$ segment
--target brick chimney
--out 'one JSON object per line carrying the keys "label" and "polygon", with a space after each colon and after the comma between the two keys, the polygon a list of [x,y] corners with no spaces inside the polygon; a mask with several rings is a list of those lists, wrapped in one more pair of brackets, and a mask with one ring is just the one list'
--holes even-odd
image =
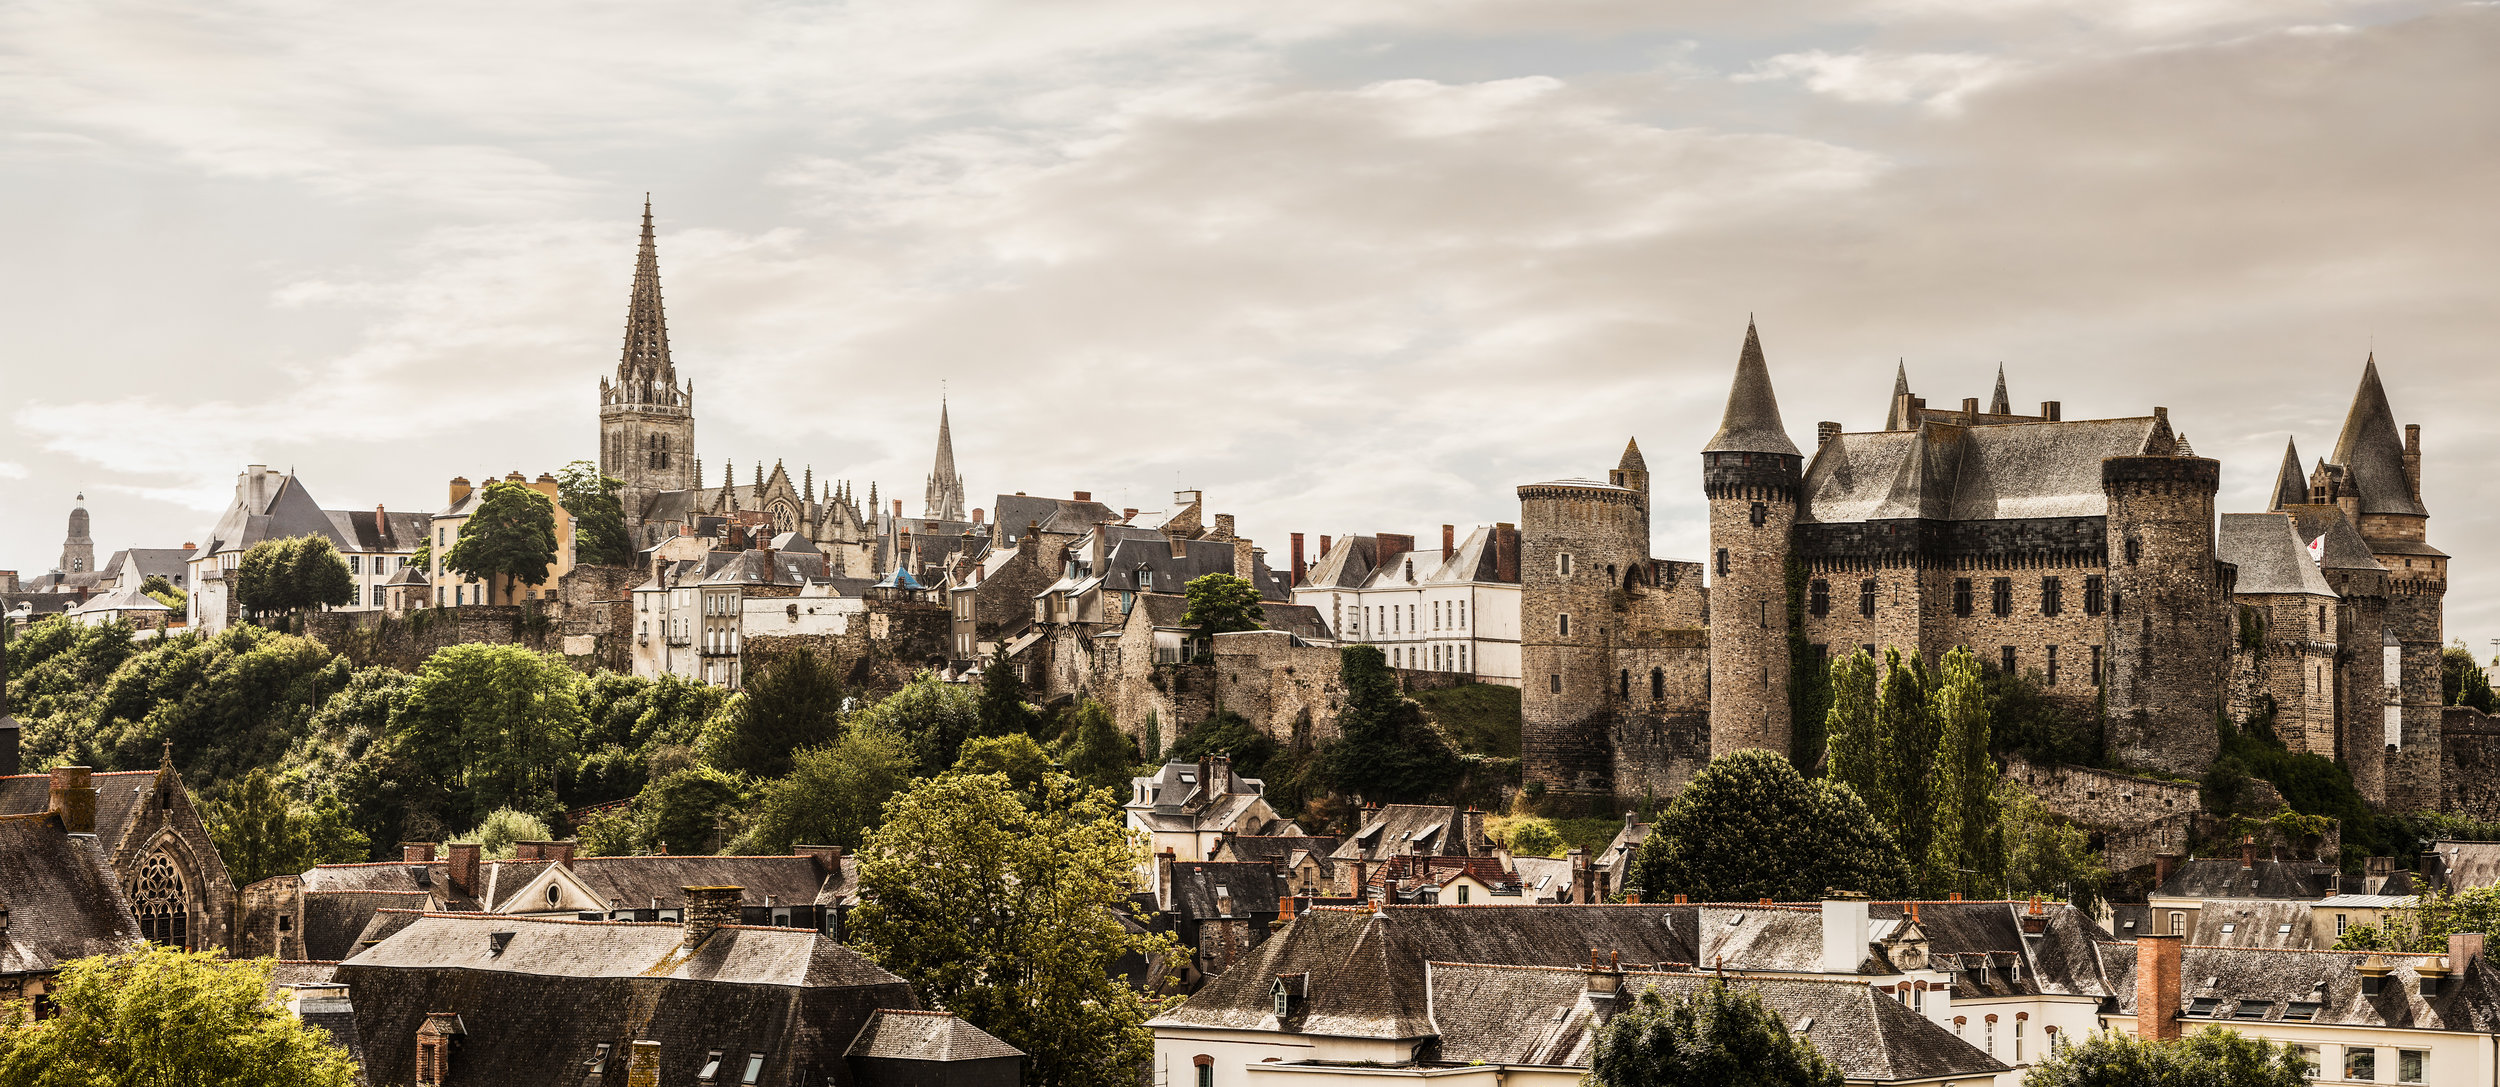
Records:
{"label": "brick chimney", "polygon": [[2151,934],[2137,937],[2137,962],[2136,1033],[2138,1038],[2147,1041],[2171,1041],[2181,1036],[2182,936],[2170,934]]}
{"label": "brick chimney", "polygon": [[387,539],[388,532],[385,508],[382,504],[377,504],[374,513],[374,526],[377,539]]}
{"label": "brick chimney", "polygon": [[479,896],[482,847],[479,843],[454,843],[447,845],[449,882],[454,894],[473,898]]}
{"label": "brick chimney", "polygon": [[434,860],[437,847],[435,843],[425,842],[405,842],[402,847],[403,851],[403,863],[414,864],[427,864]]}
{"label": "brick chimney", "polygon": [[2041,935],[2045,933],[2047,924],[2047,917],[2044,910],[2044,901],[2041,896],[2035,895],[2030,897],[2027,911],[2022,918],[2022,930],[2027,935]]}
{"label": "brick chimney", "polygon": [[698,947],[721,926],[739,923],[742,910],[743,888],[736,886],[716,886],[712,887],[685,887],[684,926],[683,947],[690,950]]}
{"label": "brick chimney", "polygon": [[1077,490],[1072,492],[1073,500],[1079,502],[1091,502],[1093,497],[1090,491]]}
{"label": "brick chimney", "polygon": [[1465,813],[1464,826],[1464,838],[1470,855],[1474,855],[1480,845],[1487,842],[1484,826],[1486,814],[1483,810],[1471,806]]}
{"label": "brick chimney", "polygon": [[450,1081],[453,1039],[466,1033],[459,1015],[451,1012],[430,1012],[416,1031],[415,1083],[421,1087],[440,1087]]}
{"label": "brick chimney", "polygon": [[1817,446],[1826,445],[1843,431],[1841,423],[1830,421],[1822,421],[1817,424]]}
{"label": "brick chimney", "polygon": [[544,843],[537,841],[515,841],[514,845],[515,853],[513,859],[517,862],[536,862],[541,860],[541,847]]}
{"label": "brick chimney", "polygon": [[1447,562],[1454,558],[1455,552],[1455,544],[1454,525],[1444,523],[1441,527],[1442,540],[1441,547],[1442,561]]}
{"label": "brick chimney", "polygon": [[822,877],[830,876],[839,870],[843,848],[837,845],[793,845],[793,854],[810,858],[818,875]]}
{"label": "brick chimney", "polygon": [[2240,847],[2243,870],[2253,870],[2256,853],[2256,844],[2253,835],[2243,836]]}
{"label": "brick chimney", "polygon": [[1236,537],[1236,519],[1234,514],[1216,514],[1214,520],[1214,530],[1206,538],[1218,540],[1230,540]]}
{"label": "brick chimney", "polygon": [[977,527],[984,525],[984,511],[980,508],[976,508],[971,511],[971,524]]}
{"label": "brick chimney", "polygon": [[59,816],[67,832],[73,834],[94,834],[98,793],[92,783],[92,769],[84,766],[60,766],[52,769],[49,776],[48,809]]}
{"label": "brick chimney", "polygon": [[1291,585],[1298,587],[1304,583],[1307,569],[1304,550],[1305,544],[1304,534],[1300,532],[1290,533],[1290,557]]}
{"label": "brick chimney", "polygon": [[2154,858],[2154,886],[2158,887],[2167,883],[2174,870],[2179,857],[2175,853],[2155,853]]}
{"label": "brick chimney", "polygon": [[636,1040],[630,1043],[625,1083],[627,1087],[659,1087],[661,1062],[662,1043],[655,1040]]}
{"label": "brick chimney", "polygon": [[1389,568],[1401,557],[1414,551],[1414,539],[1412,535],[1376,533],[1377,547],[1377,567],[1384,570]]}
{"label": "brick chimney", "polygon": [[1332,546],[1332,537],[1328,535],[1324,534],[1319,537],[1319,556],[1324,559],[1329,552]]}
{"label": "brick chimney", "polygon": [[1495,561],[1497,579],[1508,584],[1520,581],[1519,551],[1520,543],[1517,527],[1510,523],[1496,523],[1493,541],[1496,556]]}
{"label": "brick chimney", "polygon": [[457,507],[472,491],[472,482],[465,477],[456,476],[449,483],[448,489],[449,495],[448,506]]}
{"label": "brick chimney", "polygon": [[1567,854],[1568,868],[1571,880],[1570,901],[1577,904],[1591,904],[1594,900],[1594,872],[1586,848],[1574,847]]}
{"label": "brick chimney", "polygon": [[2456,976],[2463,976],[2471,964],[2482,956],[2485,942],[2485,934],[2477,932],[2452,934],[2448,940],[2448,969]]}
{"label": "brick chimney", "polygon": [[1586,982],[1586,990],[1591,999],[1613,1001],[1621,991],[1624,977],[1620,961],[1620,951],[1602,952],[1592,947]]}

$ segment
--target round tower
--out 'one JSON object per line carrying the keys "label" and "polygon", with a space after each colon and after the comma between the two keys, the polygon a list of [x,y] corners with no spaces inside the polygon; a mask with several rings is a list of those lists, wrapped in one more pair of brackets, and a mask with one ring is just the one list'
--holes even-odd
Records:
{"label": "round tower", "polygon": [[1787,642],[1787,570],[1797,515],[1803,459],[1784,429],[1756,330],[1750,321],[1722,425],[1703,451],[1703,481],[1710,514],[1709,602],[1711,756],[1746,748],[1762,748],[1789,755],[1792,730],[1788,692],[1790,665]]}
{"label": "round tower", "polygon": [[2219,480],[2219,461],[2187,454],[2172,436],[2165,408],[2157,408],[2153,430],[2140,455],[2106,458],[2101,465],[2107,505],[2108,578],[2111,600],[2107,632],[2110,680],[2104,689],[2109,755],[2122,761],[2177,773],[2202,774],[2218,754],[2217,717],[2221,706],[2228,653],[2224,596],[2215,544],[2215,501]]}
{"label": "round tower", "polygon": [[1611,793],[1613,760],[1611,734],[1617,693],[1612,683],[1612,648],[1616,638],[1621,577],[1645,559],[1649,513],[1646,494],[1620,484],[1574,479],[1521,486],[1520,540],[1523,779],[1560,792]]}
{"label": "round tower", "polygon": [[95,563],[94,546],[90,531],[90,519],[88,511],[83,507],[83,492],[77,495],[76,502],[68,518],[64,547],[57,569],[64,573],[78,573],[93,572]]}

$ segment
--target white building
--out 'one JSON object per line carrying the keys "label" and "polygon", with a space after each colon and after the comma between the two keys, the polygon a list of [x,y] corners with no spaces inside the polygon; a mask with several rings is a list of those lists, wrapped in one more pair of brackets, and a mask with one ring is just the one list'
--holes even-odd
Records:
{"label": "white building", "polygon": [[774,548],[706,551],[691,558],[661,559],[657,576],[632,591],[634,631],[632,655],[634,673],[647,679],[671,674],[736,690],[743,686],[745,645],[749,636],[843,635],[865,614],[867,581],[825,577],[825,556],[794,531],[776,538]]}
{"label": "white building", "polygon": [[1367,643],[1380,647],[1394,667],[1473,674],[1477,680],[1515,686],[1520,684],[1518,534],[1514,525],[1477,526],[1462,543],[1456,539],[1454,526],[1442,525],[1442,545],[1437,551],[1416,552],[1412,535],[1380,534],[1324,540],[1322,553],[1293,590],[1293,601],[1316,608],[1344,644]]}
{"label": "white building", "polygon": [[191,629],[212,634],[224,628],[232,605],[232,579],[243,553],[260,542],[310,535],[326,538],[347,564],[354,591],[352,602],[336,611],[380,611],[387,605],[385,588],[427,539],[430,517],[420,513],[391,513],[379,504],[370,510],[323,510],[292,471],[279,472],[262,465],[249,465],[238,477],[235,498],[209,534],[206,544],[189,553],[187,613]]}

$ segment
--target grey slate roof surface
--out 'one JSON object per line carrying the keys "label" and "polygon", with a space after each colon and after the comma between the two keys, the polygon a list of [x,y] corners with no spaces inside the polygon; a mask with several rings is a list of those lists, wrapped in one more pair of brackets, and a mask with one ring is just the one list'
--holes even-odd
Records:
{"label": "grey slate roof surface", "polygon": [[1043,532],[1067,535],[1081,535],[1100,522],[1121,520],[1119,513],[1101,502],[1006,494],[995,496],[991,519],[1010,540],[1020,540],[1029,524],[1038,524]]}
{"label": "grey slate roof surface", "polygon": [[1333,637],[1316,606],[1262,601],[1262,620],[1267,629],[1280,630],[1307,640],[1326,640]]}
{"label": "grey slate roof surface", "polygon": [[1963,427],[1930,421],[1915,430],[1841,434],[1819,447],[1803,476],[1807,520],[1827,523],[1910,518],[1973,520],[2106,516],[2107,507],[2100,470],[2103,458],[2138,454],[2155,432],[2157,420],[2144,417]]}
{"label": "grey slate roof surface", "polygon": [[[118,847],[141,803],[155,783],[158,770],[93,773],[90,780],[97,793],[95,824],[97,839],[108,852]],[[40,813],[49,808],[49,774],[20,774],[0,778],[0,816]]]}
{"label": "grey slate roof surface", "polygon": [[110,952],[138,938],[138,927],[97,837],[65,833],[58,820],[46,813],[0,817],[0,903],[8,908],[6,939],[0,939],[0,975],[52,972],[69,960]]}
{"label": "grey slate roof surface", "polygon": [[[2416,968],[2424,956],[2390,955],[2382,960],[2394,969],[2378,996],[2363,995],[2359,968],[2374,956],[2359,952],[2190,946],[2181,949],[2183,1004],[2201,997],[2216,999],[2213,1020],[2234,1019],[2242,1001],[2264,1005],[2260,1020],[2282,1022],[2292,1002],[2315,1001],[2321,1005],[2312,1021],[2318,1024],[2486,1032],[2500,1022],[2500,978],[2487,960],[2477,960],[2432,998],[2421,997]],[[2136,1009],[2135,948],[2131,942],[2115,942],[2099,946],[2115,988],[2116,1013],[2132,1015]]]}
{"label": "grey slate roof surface", "polygon": [[1413,843],[1422,842],[1429,853],[1440,854],[1451,821],[1452,811],[1445,805],[1389,804],[1376,809],[1362,811],[1355,833],[1344,838],[1331,856],[1337,860],[1363,859],[1377,860],[1383,857],[1411,852]]}
{"label": "grey slate roof surface", "polygon": [[1265,864],[1271,861],[1289,861],[1294,854],[1307,852],[1316,862],[1322,876],[1333,876],[1334,865],[1329,858],[1340,840],[1333,836],[1237,835],[1227,840],[1227,846],[1240,861]]}
{"label": "grey slate roof surface", "polygon": [[315,960],[340,961],[352,956],[358,949],[359,941],[379,912],[384,909],[421,910],[428,906],[431,896],[421,892],[381,892],[357,891],[307,894],[303,896],[303,919],[300,937],[304,955]]}
{"label": "grey slate roof surface", "polygon": [[2373,359],[2368,361],[2334,451],[2334,462],[2344,466],[2360,492],[2363,513],[2425,515],[2427,511],[2413,494],[2411,482],[2403,467],[2404,442]]}
{"label": "grey slate roof surface", "polygon": [[[1918,921],[1929,942],[1929,952],[1932,956],[2018,956],[2022,961],[2019,979],[2010,984],[2011,991],[2057,995],[2108,996],[2110,982],[2103,976],[2093,947],[2110,936],[2089,917],[2068,905],[2048,905],[2044,911],[2047,921],[2042,936],[2025,937],[2020,924],[2025,902],[1918,902]],[[1908,912],[1901,903],[1874,903],[1869,915],[1878,921],[1897,920]],[[2000,989],[2010,988],[2004,977],[1987,978],[1988,986]]]}
{"label": "grey slate roof surface", "polygon": [[[341,967],[457,968],[471,971],[579,978],[669,977],[674,979],[792,987],[879,985],[900,981],[859,953],[809,930],[724,925],[691,954],[682,949],[683,927],[673,923],[597,922],[479,913],[432,913],[421,915],[401,931],[343,961]],[[490,954],[494,934],[511,933],[501,951]]]}
{"label": "grey slate roof surface", "polygon": [[2305,504],[2285,507],[2283,511],[2291,520],[2303,546],[2322,535],[2325,539],[2322,567],[2328,569],[2344,569],[2368,571],[2383,571],[2387,568],[2376,559],[2371,549],[2339,507],[2331,504]]}
{"label": "grey slate roof surface", "polygon": [[1276,914],[1280,912],[1280,890],[1284,881],[1266,861],[1220,862],[1181,862],[1172,865],[1170,893],[1173,913],[1192,920]]}
{"label": "grey slate roof surface", "polygon": [[2292,519],[2284,513],[2222,513],[2217,557],[2238,567],[2236,593],[2248,595],[2277,594],[2304,594],[2331,597],[2337,596],[2309,555]]}
{"label": "grey slate roof surface", "polygon": [[2278,469],[2278,473],[2269,508],[2278,512],[2289,506],[2308,504],[2310,498],[2310,488],[2296,444],[2296,439],[2288,438],[2284,458]]}
{"label": "grey slate roof surface", "polygon": [[1368,535],[1339,537],[1331,541],[1330,548],[1306,569],[1304,586],[1308,588],[1360,588],[1367,585],[1374,573],[1377,551],[1377,538]]}
{"label": "grey slate roof surface", "polygon": [[1702,452],[1747,452],[1798,455],[1798,451],[1785,431],[1756,330],[1750,320],[1721,425]]}
{"label": "grey slate roof surface", "polygon": [[961,1061],[1020,1058],[1025,1054],[948,1012],[901,1009],[880,1009],[872,1015],[845,1052],[853,1057],[935,1061]]}
{"label": "grey slate roof surface", "polygon": [[2243,868],[2237,856],[2185,860],[2153,893],[2168,896],[2214,899],[2239,898],[2312,900],[2335,891],[2336,866],[2314,862],[2258,859],[2252,868]]}
{"label": "grey slate roof surface", "polygon": [[2442,840],[2432,842],[2427,852],[2437,852],[2441,858],[2440,876],[2442,887],[2452,893],[2500,884],[2500,842],[2483,842]]}
{"label": "grey slate roof surface", "polygon": [[2308,948],[2310,936],[2310,905],[2309,901],[2253,899],[2205,900],[2198,912],[2194,931],[2186,937],[2191,944],[2223,947]]}
{"label": "grey slate roof surface", "polygon": [[[1137,591],[1137,573],[1141,566],[1152,573],[1151,593],[1181,593],[1188,582],[1206,574],[1234,572],[1234,548],[1230,541],[1185,540],[1185,557],[1173,558],[1169,542],[1163,538],[1119,540],[1104,558],[1105,569],[1097,571],[1107,592]],[[1265,566],[1263,555],[1253,565],[1253,580],[1265,601],[1288,602],[1290,595],[1282,579]]]}

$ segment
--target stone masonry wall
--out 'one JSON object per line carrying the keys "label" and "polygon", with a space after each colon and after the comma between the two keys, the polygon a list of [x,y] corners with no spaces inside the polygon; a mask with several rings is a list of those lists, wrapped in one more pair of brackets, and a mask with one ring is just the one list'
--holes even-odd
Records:
{"label": "stone masonry wall", "polygon": [[2110,589],[2118,599],[2109,623],[2108,750],[2114,759],[2176,773],[2202,773],[2217,754],[2219,741],[2214,722],[2221,709],[2228,649],[2220,570],[2215,557],[2214,498],[2219,479],[2219,463],[2202,457],[2114,457],[2103,462],[2104,488],[2109,500]]}
{"label": "stone masonry wall", "polygon": [[795,652],[813,653],[846,668],[845,681],[856,694],[879,695],[899,689],[922,670],[942,666],[951,633],[951,615],[943,605],[915,600],[898,601],[870,599],[864,615],[854,617],[843,634],[753,635],[744,641],[745,668],[752,674],[759,674],[774,656]]}
{"label": "stone masonry wall", "polygon": [[1709,502],[1711,556],[1710,621],[1711,640],[1710,751],[1718,755],[1748,747],[1790,752],[1791,723],[1787,692],[1791,664],[1788,647],[1787,580],[1797,509],[1798,457],[1771,454],[1705,453],[1704,483]]}
{"label": "stone masonry wall", "polygon": [[1637,546],[1649,511],[1635,491],[1606,485],[1557,483],[1521,487],[1521,611],[1523,780],[1534,786],[1568,792],[1611,793],[1614,763],[1610,742],[1616,673],[1611,650],[1622,634],[1616,604],[1626,573],[1650,562]]}
{"label": "stone masonry wall", "polygon": [[2452,706],[2444,708],[2441,747],[2442,763],[2440,811],[2481,821],[2500,821],[2500,720],[2468,707]]}

